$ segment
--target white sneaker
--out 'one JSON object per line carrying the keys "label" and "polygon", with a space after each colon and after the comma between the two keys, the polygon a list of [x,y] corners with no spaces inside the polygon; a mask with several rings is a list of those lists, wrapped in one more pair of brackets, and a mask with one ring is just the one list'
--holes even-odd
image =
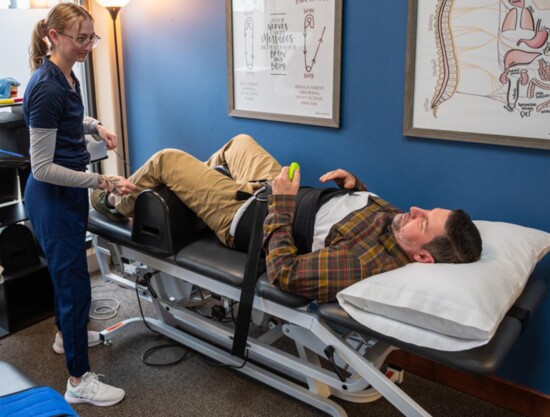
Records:
{"label": "white sneaker", "polygon": [[99,381],[99,376],[92,372],[87,372],[81,377],[81,381],[79,385],[73,386],[70,381],[70,377],[67,383],[67,389],[64,398],[70,404],[86,403],[98,406],[110,406],[118,403],[124,398],[125,394],[124,390],[114,387]]}
{"label": "white sneaker", "polygon": [[[55,353],[60,354],[64,354],[65,352],[63,344],[63,339],[61,333],[57,332],[55,338],[55,340],[53,345],[53,349]],[[102,342],[100,337],[100,333],[95,331],[88,331],[88,347],[92,347],[98,345]]]}

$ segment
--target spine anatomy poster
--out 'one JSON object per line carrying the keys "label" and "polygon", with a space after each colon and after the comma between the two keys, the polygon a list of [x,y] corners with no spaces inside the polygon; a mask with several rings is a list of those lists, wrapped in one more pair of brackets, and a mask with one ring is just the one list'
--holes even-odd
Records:
{"label": "spine anatomy poster", "polygon": [[413,127],[419,128],[509,136],[550,140],[550,0],[418,0],[417,5],[413,119]]}
{"label": "spine anatomy poster", "polygon": [[232,55],[233,91],[234,108],[239,111],[264,113],[301,118],[311,118],[329,121],[335,120],[334,98],[335,94],[335,0],[232,0]]}

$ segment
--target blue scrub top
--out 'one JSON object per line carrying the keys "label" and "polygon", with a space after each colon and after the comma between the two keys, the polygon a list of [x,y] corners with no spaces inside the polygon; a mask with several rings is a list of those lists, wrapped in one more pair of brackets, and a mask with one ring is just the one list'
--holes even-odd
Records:
{"label": "blue scrub top", "polygon": [[80,84],[72,72],[71,75],[75,81],[75,91],[72,90],[61,69],[46,57],[43,64],[33,74],[25,91],[23,105],[23,111],[27,126],[34,128],[57,129],[56,147],[54,157],[54,163],[75,170],[84,170],[90,160],[90,156],[85,144],[83,124],[84,110],[80,89]]}

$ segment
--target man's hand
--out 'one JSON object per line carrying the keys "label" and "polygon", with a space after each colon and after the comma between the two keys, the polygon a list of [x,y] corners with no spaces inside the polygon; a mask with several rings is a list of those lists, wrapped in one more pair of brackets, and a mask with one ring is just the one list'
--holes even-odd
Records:
{"label": "man's hand", "polygon": [[108,191],[113,194],[120,196],[130,194],[136,190],[136,185],[127,179],[123,177],[119,176],[102,176],[102,180],[99,185],[99,189],[104,189]]}
{"label": "man's hand", "polygon": [[294,172],[294,176],[292,182],[288,177],[289,166],[282,167],[281,173],[273,179],[272,184],[272,195],[297,195],[300,184],[300,170],[298,169]]}
{"label": "man's hand", "polygon": [[117,135],[113,132],[109,130],[102,125],[98,125],[97,128],[98,133],[100,137],[105,143],[108,150],[112,150],[116,148],[117,146]]}
{"label": "man's hand", "polygon": [[326,173],[319,178],[320,182],[325,183],[332,180],[337,184],[339,188],[342,188],[347,190],[351,190],[355,188],[357,182],[356,177],[352,174],[342,169],[337,169]]}

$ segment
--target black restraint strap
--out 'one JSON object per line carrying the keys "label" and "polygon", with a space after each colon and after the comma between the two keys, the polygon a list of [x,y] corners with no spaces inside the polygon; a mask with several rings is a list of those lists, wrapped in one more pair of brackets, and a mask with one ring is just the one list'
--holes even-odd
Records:
{"label": "black restraint strap", "polygon": [[335,196],[349,193],[351,191],[342,189],[330,188],[321,188],[301,187],[297,195],[294,221],[292,225],[292,234],[294,242],[299,254],[305,254],[311,252],[313,241],[316,214],[319,208],[326,202]]}
{"label": "black restraint strap", "polygon": [[250,239],[242,286],[237,319],[232,349],[232,355],[245,358],[245,352],[253,301],[255,292],[256,282],[259,275],[260,259],[262,250],[263,230],[263,222],[267,213],[267,204],[268,198],[266,193],[259,193],[256,197],[256,204],[254,212],[252,233]]}
{"label": "black restraint strap", "polygon": [[[263,223],[267,214],[267,207],[268,197],[272,190],[268,187],[263,192],[259,193],[244,214],[238,224],[235,239],[235,247],[241,251],[245,245],[245,240],[249,237],[248,252],[239,304],[238,314],[232,349],[232,355],[244,358],[252,307],[257,279],[259,275],[263,236]],[[293,237],[300,253],[306,253],[311,251],[315,214],[319,206],[335,195],[350,191],[331,188],[317,189],[302,187],[297,195],[297,206],[293,228]],[[247,219],[253,209],[253,218],[252,223]]]}
{"label": "black restraint strap", "polygon": [[[332,198],[339,195],[350,193],[350,191],[341,189],[331,188],[323,188],[301,187],[296,197],[295,217],[292,226],[292,235],[294,242],[299,254],[303,254],[311,252],[313,240],[316,213],[323,204]],[[237,226],[235,234],[235,248],[240,251],[245,252],[249,251],[249,244],[251,236],[256,229],[253,220],[256,210],[257,201],[253,200],[244,212]],[[270,188],[265,193],[271,194]],[[251,195],[248,195],[244,198],[246,199]],[[264,211],[265,216],[268,211]],[[237,200],[240,197],[236,195]]]}

